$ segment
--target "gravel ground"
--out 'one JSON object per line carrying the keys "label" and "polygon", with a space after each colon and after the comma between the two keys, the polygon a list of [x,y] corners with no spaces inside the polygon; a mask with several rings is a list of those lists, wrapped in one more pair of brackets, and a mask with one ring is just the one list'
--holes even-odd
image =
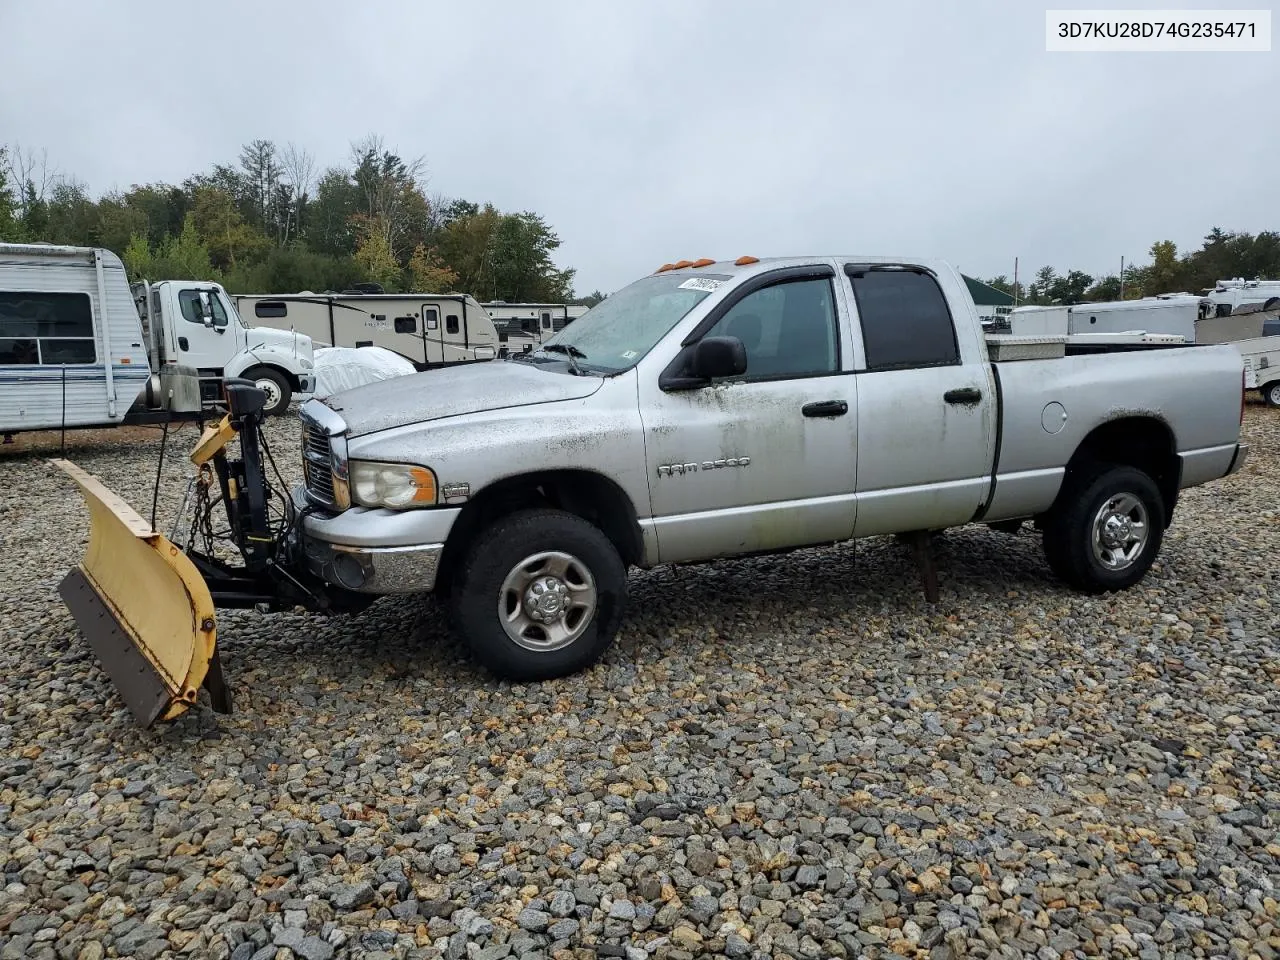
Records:
{"label": "gravel ground", "polygon": [[[942,602],[925,605],[905,547],[889,538],[775,558],[633,574],[631,612],[615,650],[591,672],[535,687],[494,683],[442,634],[432,601],[384,599],[354,618],[224,613],[220,641],[238,712],[222,718],[203,708],[149,733],[136,729],[54,592],[83,549],[87,517],[70,483],[41,459],[58,437],[0,452],[2,551],[0,674],[0,959],[182,956],[270,960],[352,957],[934,957],[1274,957],[1280,955],[1280,683],[1277,554],[1280,549],[1280,412],[1250,404],[1245,425],[1253,456],[1241,475],[1187,493],[1158,564],[1140,587],[1107,599],[1071,594],[1051,579],[1033,532],[1010,536],[973,527],[941,539]],[[138,430],[127,437],[76,438],[72,456],[146,512],[158,435]],[[270,428],[280,466],[295,471],[294,425]],[[183,471],[175,458],[162,489],[162,518],[177,507]],[[194,437],[185,430],[170,448],[182,453]]]}

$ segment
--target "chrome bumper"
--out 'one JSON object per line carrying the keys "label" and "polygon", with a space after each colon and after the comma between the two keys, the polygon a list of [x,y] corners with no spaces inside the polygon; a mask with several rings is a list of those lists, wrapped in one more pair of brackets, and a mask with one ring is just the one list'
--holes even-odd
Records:
{"label": "chrome bumper", "polygon": [[328,583],[356,592],[380,595],[421,593],[434,590],[443,543],[407,547],[363,548],[324,542],[304,535],[304,549],[310,571]]}
{"label": "chrome bumper", "polygon": [[1249,451],[1249,445],[1245,443],[1238,443],[1236,452],[1227,471],[1226,477],[1239,471],[1247,458]]}
{"label": "chrome bumper", "polygon": [[[441,555],[450,530],[461,509],[441,507],[427,510],[391,511],[354,507],[337,514],[310,512],[304,515],[301,534],[302,546],[309,570],[328,583],[357,592],[381,595],[429,592],[434,589]],[[292,491],[295,506],[301,512],[307,504],[305,487],[299,486]]]}

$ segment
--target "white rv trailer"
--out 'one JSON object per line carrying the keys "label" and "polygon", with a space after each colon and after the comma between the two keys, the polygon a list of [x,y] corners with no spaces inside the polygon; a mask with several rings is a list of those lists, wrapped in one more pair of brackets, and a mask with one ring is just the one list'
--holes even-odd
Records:
{"label": "white rv trailer", "polygon": [[1229,315],[1240,306],[1254,304],[1263,304],[1267,310],[1280,308],[1280,280],[1247,280],[1239,279],[1218,280],[1213,289],[1206,292],[1205,297],[1216,305],[1218,317]]}
{"label": "white rv trailer", "polygon": [[7,436],[19,431],[120,424],[144,391],[151,374],[144,336],[131,297],[125,269],[118,257],[106,250],[39,244],[0,244],[0,432]]}
{"label": "white rv trailer", "polygon": [[499,355],[499,337],[490,316],[473,297],[463,294],[383,294],[302,292],[295,294],[244,294],[234,296],[238,310],[255,323],[305,333],[318,345],[346,347],[379,346],[402,356],[420,370],[454,363],[493,360]]}
{"label": "white rv trailer", "polygon": [[513,303],[502,301],[490,301],[481,303],[493,321],[498,332],[511,353],[528,351],[585,313],[589,308],[584,305],[556,303]]}
{"label": "white rv trailer", "polygon": [[[157,419],[164,372],[184,368],[210,376],[278,376],[302,393],[312,391],[310,342],[304,337],[288,337],[276,331],[246,331],[218,284],[171,281],[141,286],[147,309],[140,314],[121,259],[107,249],[39,244],[0,244],[0,435],[46,429],[113,426]],[[194,412],[199,413],[200,397],[193,397]]]}

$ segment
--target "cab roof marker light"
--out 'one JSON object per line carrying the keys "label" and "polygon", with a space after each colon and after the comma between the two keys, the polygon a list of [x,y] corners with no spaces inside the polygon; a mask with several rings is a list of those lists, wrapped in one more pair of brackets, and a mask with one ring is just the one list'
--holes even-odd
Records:
{"label": "cab roof marker light", "polygon": [[711,265],[717,262],[713,259],[704,257],[694,261],[691,265],[692,267],[699,268]]}
{"label": "cab roof marker light", "polygon": [[670,270],[675,269],[676,265],[672,263],[666,263],[659,267],[655,272],[656,273],[666,272]]}
{"label": "cab roof marker light", "polygon": [[735,265],[743,266],[759,262],[758,258],[748,255],[744,255],[734,261]]}
{"label": "cab roof marker light", "polygon": [[693,262],[688,260],[682,260],[674,264],[674,269],[681,269],[689,267],[693,265]]}

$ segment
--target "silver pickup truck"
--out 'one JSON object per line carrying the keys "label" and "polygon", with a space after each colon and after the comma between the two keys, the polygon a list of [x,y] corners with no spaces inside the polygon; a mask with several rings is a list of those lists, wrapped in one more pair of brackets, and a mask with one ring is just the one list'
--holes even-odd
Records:
{"label": "silver pickup truck", "polygon": [[1091,346],[1053,359],[996,360],[959,272],[942,261],[833,256],[672,264],[617,291],[529,355],[385,380],[303,405],[303,544],[310,568],[334,586],[373,595],[436,591],[447,597],[455,626],[480,661],[503,678],[530,680],[564,675],[594,663],[611,642],[625,613],[627,568],[774,552],[868,536],[927,531],[975,523],[1010,529],[1029,519],[1041,530],[1048,564],[1063,581],[1086,592],[1127,588],[1141,579],[1154,561],[1181,489],[1219,479],[1239,469],[1248,449],[1239,440],[1243,411],[1242,359],[1231,345],[1128,349]]}

